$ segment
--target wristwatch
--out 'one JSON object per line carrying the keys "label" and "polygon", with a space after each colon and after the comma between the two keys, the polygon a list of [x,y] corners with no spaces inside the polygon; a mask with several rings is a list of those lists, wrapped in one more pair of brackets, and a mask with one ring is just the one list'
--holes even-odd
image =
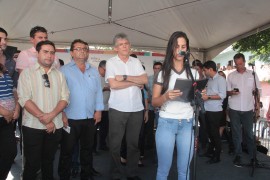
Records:
{"label": "wristwatch", "polygon": [[123,79],[124,81],[127,80],[127,75],[123,75]]}
{"label": "wristwatch", "polygon": [[208,96],[208,100],[211,99],[211,96]]}

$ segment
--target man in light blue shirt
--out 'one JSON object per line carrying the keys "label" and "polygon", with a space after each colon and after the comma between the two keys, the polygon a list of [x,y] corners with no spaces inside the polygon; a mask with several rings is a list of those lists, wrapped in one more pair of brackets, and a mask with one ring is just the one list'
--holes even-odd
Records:
{"label": "man in light blue shirt", "polygon": [[207,152],[207,156],[210,156],[211,158],[207,163],[211,164],[220,162],[221,144],[221,142],[219,132],[220,122],[222,118],[223,114],[223,111],[222,106],[223,100],[226,96],[226,82],[225,78],[224,78],[217,73],[217,70],[216,63],[212,61],[207,61],[203,66],[203,70],[205,73],[205,75],[209,77],[208,83],[206,89],[206,94],[202,95],[202,99],[205,101],[204,105],[206,112],[206,128],[210,141],[209,146]]}
{"label": "man in light blue shirt", "polygon": [[63,136],[59,164],[59,173],[60,179],[70,179],[71,159],[74,145],[79,141],[80,143],[80,154],[81,172],[80,174],[81,180],[92,179],[94,178],[92,176],[99,174],[98,172],[93,169],[93,164],[92,149],[94,141],[95,128],[95,124],[101,121],[101,111],[104,109],[102,92],[100,78],[99,74],[96,68],[91,67],[87,61],[89,54],[89,48],[87,43],[79,39],[75,39],[71,44],[70,53],[73,59],[70,63],[62,67],[61,70],[65,76],[70,92],[70,103],[64,112],[63,121],[65,127],[70,127],[70,131],[63,131]]}

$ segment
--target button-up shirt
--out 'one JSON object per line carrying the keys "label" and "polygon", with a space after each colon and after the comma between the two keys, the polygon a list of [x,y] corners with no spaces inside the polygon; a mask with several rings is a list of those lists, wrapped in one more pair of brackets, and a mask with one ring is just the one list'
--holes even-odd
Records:
{"label": "button-up shirt", "polygon": [[[229,99],[229,107],[234,110],[241,111],[249,111],[254,109],[254,104],[253,91],[255,88],[254,77],[251,70],[247,70],[243,73],[240,73],[236,70],[234,71],[228,75],[227,82],[227,90],[231,92],[234,88],[238,88],[239,90],[239,94],[237,95],[232,95]],[[256,84],[258,89],[262,88],[261,87],[257,74],[255,74]]]}
{"label": "button-up shirt", "polygon": [[70,104],[66,107],[65,112],[69,120],[70,119],[77,120],[81,119],[94,118],[94,111],[101,111],[104,109],[103,100],[102,89],[101,87],[100,76],[97,69],[93,67],[91,67],[89,63],[86,63],[86,68],[84,73],[80,70],[73,60],[65,66],[62,66],[60,70],[62,71],[66,78],[67,84],[69,88],[70,92]]}
{"label": "button-up shirt", "polygon": [[[44,80],[42,76],[45,72],[44,68],[39,65],[37,62],[33,67],[23,70],[20,76],[18,83],[18,92],[19,102],[22,107],[24,107],[26,102],[29,100],[33,101],[42,112],[48,113],[54,110],[60,100],[69,101],[69,92],[64,75],[60,71],[53,67],[47,72],[50,84],[50,88],[44,86]],[[23,119],[22,121],[22,125],[32,128],[39,129],[46,129],[46,126],[39,121],[40,120],[31,114],[31,113],[24,109]],[[57,130],[63,126],[62,117],[62,113],[59,113],[53,120]]]}
{"label": "button-up shirt", "polygon": [[[141,90],[139,87],[135,86],[131,86],[123,89],[111,89],[111,92],[109,102],[109,108],[111,108],[124,112],[135,112],[140,111],[144,109],[142,102],[142,97]],[[106,64],[106,71],[105,80],[107,81],[111,78],[115,79],[115,75],[122,75],[139,76],[146,73],[145,72],[141,63],[137,58],[129,57],[128,61],[125,63],[120,59],[118,55],[108,60]]]}
{"label": "button-up shirt", "polygon": [[221,76],[217,73],[216,73],[213,78],[209,78],[207,85],[206,92],[206,94],[210,96],[213,95],[217,95],[222,99],[214,100],[208,100],[204,102],[205,110],[207,111],[216,112],[221,111],[223,110],[222,106],[223,102],[223,99],[226,98],[226,82],[225,78]]}

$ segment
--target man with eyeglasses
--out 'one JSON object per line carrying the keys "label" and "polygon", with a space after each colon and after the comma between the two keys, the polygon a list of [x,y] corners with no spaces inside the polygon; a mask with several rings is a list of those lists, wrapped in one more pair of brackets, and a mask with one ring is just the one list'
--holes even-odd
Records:
{"label": "man with eyeglasses", "polygon": [[[16,68],[20,74],[22,71],[22,70],[28,67],[32,67],[37,61],[37,54],[36,45],[41,41],[49,40],[48,39],[48,35],[47,31],[44,27],[38,26],[36,26],[32,28],[30,32],[30,40],[33,45],[33,47],[29,49],[21,51],[17,59],[16,64]],[[54,60],[53,65],[58,68],[60,68],[59,60],[58,60],[57,56],[54,56]]]}
{"label": "man with eyeglasses", "polygon": [[61,144],[61,148],[58,171],[61,180],[66,180],[70,179],[71,159],[74,145],[79,141],[80,151],[80,163],[81,167],[80,178],[82,180],[92,180],[94,176],[101,175],[93,167],[93,161],[92,150],[94,141],[95,127],[96,124],[101,121],[101,112],[104,108],[100,78],[98,71],[87,62],[89,55],[89,47],[87,43],[80,39],[76,39],[71,43],[70,52],[72,58],[71,62],[61,68],[61,70],[65,76],[70,92],[70,105],[64,110],[65,115],[63,119],[65,127],[69,127],[71,132],[63,131],[63,136]]}
{"label": "man with eyeglasses", "polygon": [[24,110],[22,123],[23,143],[24,167],[22,175],[22,179],[35,179],[40,169],[42,174],[42,179],[53,179],[53,162],[56,151],[61,139],[63,123],[62,118],[62,112],[69,102],[69,92],[65,78],[63,74],[53,66],[55,55],[55,44],[49,41],[41,41],[36,46],[38,62],[35,65],[22,71],[18,83],[18,92],[19,102]]}
{"label": "man with eyeglasses", "polygon": [[111,175],[111,179],[121,179],[124,174],[124,171],[120,162],[120,148],[123,137],[126,131],[127,153],[127,164],[126,168],[127,180],[140,180],[136,173],[136,169],[138,168],[138,161],[140,157],[140,152],[138,146],[139,135],[142,124],[144,108],[142,101],[141,87],[148,82],[147,75],[142,66],[141,62],[137,59],[130,56],[130,50],[131,46],[127,36],[123,32],[115,36],[113,40],[114,49],[117,53],[117,55],[106,62],[106,71],[105,80],[109,83],[111,90],[109,101],[109,146],[112,158]]}

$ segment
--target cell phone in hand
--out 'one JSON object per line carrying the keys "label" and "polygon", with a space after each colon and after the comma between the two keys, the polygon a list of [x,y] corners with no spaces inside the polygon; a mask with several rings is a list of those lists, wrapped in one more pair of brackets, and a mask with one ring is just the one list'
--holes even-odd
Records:
{"label": "cell phone in hand", "polygon": [[235,93],[236,92],[239,92],[239,89],[238,88],[234,88]]}

